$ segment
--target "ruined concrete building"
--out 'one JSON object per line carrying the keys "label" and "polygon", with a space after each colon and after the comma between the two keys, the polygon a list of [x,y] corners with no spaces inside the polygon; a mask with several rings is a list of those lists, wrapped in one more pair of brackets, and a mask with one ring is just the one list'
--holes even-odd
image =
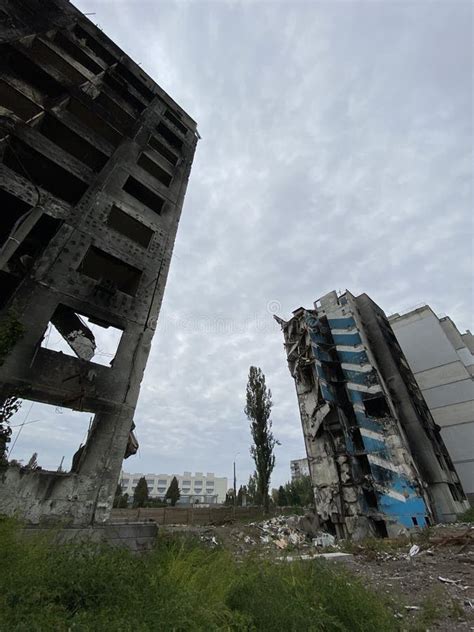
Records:
{"label": "ruined concrete building", "polygon": [[288,322],[276,317],[283,330],[289,369],[295,381],[306,448],[314,490],[316,509],[321,525],[338,536],[358,538],[369,535],[394,536],[402,530],[437,522],[451,521],[468,506],[463,490],[439,432],[383,311],[366,294],[356,297],[347,291],[340,297],[333,291],[317,301],[311,311],[299,307]]}
{"label": "ruined concrete building", "polygon": [[[31,522],[58,517],[73,524],[86,524],[107,519],[125,454],[133,453],[137,447],[132,431],[135,406],[158,317],[197,138],[196,124],[148,75],[67,0],[0,0],[0,199],[2,218],[0,230],[0,324],[15,321],[22,333],[0,367],[0,398],[14,396],[95,414],[84,446],[75,454],[71,473],[39,471],[10,467],[0,474],[0,514],[18,512]],[[108,367],[96,362],[97,343],[93,331],[102,328],[119,330],[120,340],[115,357]],[[69,346],[74,357],[46,348],[46,331],[53,325]]]}

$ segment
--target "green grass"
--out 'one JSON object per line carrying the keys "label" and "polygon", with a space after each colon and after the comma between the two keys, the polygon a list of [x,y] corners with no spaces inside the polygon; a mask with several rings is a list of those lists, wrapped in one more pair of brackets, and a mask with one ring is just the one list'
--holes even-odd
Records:
{"label": "green grass", "polygon": [[0,523],[0,632],[82,631],[211,631],[215,630],[260,631],[384,632],[398,629],[396,620],[380,598],[339,567],[313,563],[275,564],[251,558],[236,562],[224,549],[209,550],[194,541],[162,536],[153,552],[138,556],[121,549],[83,545],[54,546],[48,537],[21,536],[18,523],[3,519]]}

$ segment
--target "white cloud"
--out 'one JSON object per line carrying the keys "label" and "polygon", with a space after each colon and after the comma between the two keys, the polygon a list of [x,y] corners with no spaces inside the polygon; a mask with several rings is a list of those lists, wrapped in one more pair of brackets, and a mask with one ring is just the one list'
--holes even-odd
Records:
{"label": "white cloud", "polygon": [[[238,452],[238,478],[247,478],[251,470],[248,424],[243,412],[248,365],[261,365],[274,396],[274,431],[284,444],[278,450],[274,485],[289,478],[289,460],[304,455],[296,397],[286,365],[281,334],[266,306],[278,300],[283,316],[334,288],[367,293],[389,313],[426,301],[465,328],[470,321],[472,183],[469,158],[472,147],[472,68],[470,3],[315,2],[309,3],[127,2],[84,0],[75,2],[84,12],[95,12],[94,20],[197,120],[202,138],[195,158],[159,324],[145,376],[136,417],[141,455],[125,463],[127,470],[150,471],[210,470],[231,477],[233,456]],[[51,449],[39,436],[44,453]]]}

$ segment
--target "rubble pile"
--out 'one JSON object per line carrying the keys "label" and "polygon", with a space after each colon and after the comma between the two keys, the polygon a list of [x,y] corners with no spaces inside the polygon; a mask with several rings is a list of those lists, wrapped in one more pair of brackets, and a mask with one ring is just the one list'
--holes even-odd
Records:
{"label": "rubble pile", "polygon": [[292,515],[286,516],[277,516],[259,523],[250,523],[250,526],[256,527],[261,532],[260,537],[260,541],[264,544],[272,544],[281,549],[285,549],[289,546],[299,547],[312,544],[319,547],[333,546],[335,543],[335,538],[330,534],[319,531],[315,523],[315,517],[310,514],[303,516]]}

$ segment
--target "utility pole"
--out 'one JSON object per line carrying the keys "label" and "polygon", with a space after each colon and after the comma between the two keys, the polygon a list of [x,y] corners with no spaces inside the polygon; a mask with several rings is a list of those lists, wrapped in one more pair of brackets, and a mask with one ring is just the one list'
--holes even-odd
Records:
{"label": "utility pole", "polygon": [[237,487],[236,472],[236,460],[237,456],[241,453],[237,453],[234,457],[233,466],[233,476],[234,496],[234,509],[237,505],[237,492],[236,485]]}

